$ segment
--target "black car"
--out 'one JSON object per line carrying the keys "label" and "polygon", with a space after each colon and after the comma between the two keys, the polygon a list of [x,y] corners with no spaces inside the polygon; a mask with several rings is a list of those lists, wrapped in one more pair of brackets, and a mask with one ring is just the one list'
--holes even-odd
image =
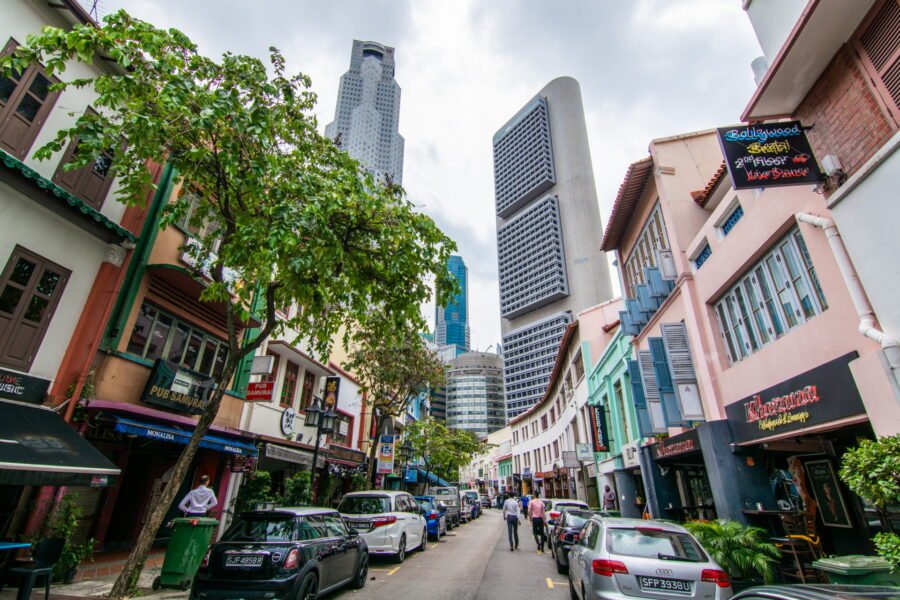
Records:
{"label": "black car", "polygon": [[832,584],[792,584],[786,585],[759,586],[747,589],[733,596],[731,600],[877,600],[900,600],[900,587]]}
{"label": "black car", "polygon": [[192,600],[213,600],[239,597],[246,600],[307,600],[347,584],[358,590],[365,585],[368,572],[368,550],[366,544],[353,529],[348,528],[337,511],[325,508],[303,507],[249,512],[241,514],[220,540],[209,549],[194,580],[190,596]]}
{"label": "black car", "polygon": [[562,510],[558,518],[551,523],[554,527],[549,542],[551,553],[555,559],[558,573],[568,573],[568,552],[578,541],[580,533],[586,523],[592,516],[606,514],[597,511],[583,510],[576,508]]}

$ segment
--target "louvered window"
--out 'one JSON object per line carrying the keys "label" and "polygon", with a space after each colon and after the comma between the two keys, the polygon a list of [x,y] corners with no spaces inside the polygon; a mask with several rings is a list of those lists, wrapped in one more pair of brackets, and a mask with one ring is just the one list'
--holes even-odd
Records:
{"label": "louvered window", "polygon": [[683,417],[675,395],[675,391],[671,373],[669,367],[663,339],[651,337],[648,341],[649,348],[658,385],[663,409],[667,426],[685,426],[689,424]]}
{"label": "louvered window", "polygon": [[[54,175],[53,181],[92,207],[98,209],[102,206],[113,180],[112,168],[114,150],[110,149],[99,157],[92,163],[79,169],[71,170],[65,170],[64,166],[73,160],[78,147],[78,139],[72,141],[64,154]],[[88,109],[88,113],[96,113],[92,109]]]}
{"label": "louvered window", "polygon": [[662,323],[660,328],[676,395],[684,418],[691,421],[705,420],[697,386],[697,379],[685,326],[683,322],[677,323]]}
{"label": "louvered window", "polygon": [[721,230],[723,235],[727,235],[734,227],[742,217],[744,214],[743,208],[738,204],[724,220],[721,225]]}
{"label": "louvered window", "polygon": [[650,419],[647,404],[644,393],[639,365],[637,361],[633,360],[626,360],[628,375],[632,391],[633,402],[637,416],[639,433],[640,437],[649,437],[654,433]]}
{"label": "louvered window", "polygon": [[[59,82],[56,78],[48,76],[40,65],[32,65],[22,72],[14,72],[7,76],[0,76],[0,148],[20,160],[24,159],[51,110],[60,92],[50,90],[52,84]],[[0,56],[11,54],[19,44],[11,38],[0,52]]]}
{"label": "louvered window", "polygon": [[710,245],[706,243],[693,259],[695,269],[699,270],[709,257],[710,257],[712,253]]}
{"label": "louvered window", "polygon": [[667,428],[664,411],[662,407],[660,391],[657,381],[652,357],[649,351],[638,351],[638,360],[645,399],[650,418],[651,425],[654,432],[666,432]]}
{"label": "louvered window", "polygon": [[868,72],[876,89],[896,123],[900,125],[900,0],[883,0],[874,9],[860,27],[853,44],[862,63]]}

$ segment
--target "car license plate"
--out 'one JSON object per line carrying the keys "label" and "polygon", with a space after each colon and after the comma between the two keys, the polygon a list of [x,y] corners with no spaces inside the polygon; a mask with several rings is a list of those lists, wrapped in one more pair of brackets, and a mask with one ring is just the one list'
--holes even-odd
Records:
{"label": "car license plate", "polygon": [[646,590],[663,591],[676,593],[691,594],[691,581],[686,580],[639,576],[639,583],[642,589]]}
{"label": "car license plate", "polygon": [[264,557],[263,555],[246,555],[242,554],[240,555],[226,555],[225,564],[226,567],[257,567],[262,565]]}

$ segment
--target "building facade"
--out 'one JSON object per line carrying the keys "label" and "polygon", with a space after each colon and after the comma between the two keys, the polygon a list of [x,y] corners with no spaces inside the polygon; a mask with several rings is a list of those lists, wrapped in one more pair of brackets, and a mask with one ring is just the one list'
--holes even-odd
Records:
{"label": "building facade", "polygon": [[501,323],[507,415],[511,419],[535,404],[544,394],[562,336],[578,312],[612,297],[605,255],[597,247],[601,224],[579,85],[574,79],[563,77],[551,81],[493,136],[493,144]]}
{"label": "building facade", "polygon": [[501,357],[493,353],[467,352],[450,361],[446,369],[447,384],[444,391],[446,402],[447,427],[470,431],[479,437],[484,437],[493,432],[504,427],[506,419],[503,389],[503,366]]}
{"label": "building facade", "polygon": [[325,127],[325,136],[334,139],[340,138],[342,147],[378,178],[389,177],[395,184],[402,184],[404,149],[404,138],[399,134],[400,88],[395,79],[394,49],[376,42],[354,40],[351,53],[350,69],[340,78],[335,119]]}
{"label": "building facade", "polygon": [[468,352],[470,348],[470,330],[468,316],[469,312],[468,291],[468,269],[461,256],[454,255],[449,258],[447,267],[459,286],[459,291],[446,306],[435,306],[435,319],[434,342],[438,347],[455,346],[462,352]]}

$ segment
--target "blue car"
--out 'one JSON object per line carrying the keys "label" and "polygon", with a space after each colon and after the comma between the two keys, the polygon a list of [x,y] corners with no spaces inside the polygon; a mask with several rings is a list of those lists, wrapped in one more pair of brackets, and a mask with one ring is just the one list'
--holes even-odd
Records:
{"label": "blue car", "polygon": [[437,541],[441,536],[446,535],[447,529],[447,523],[446,508],[440,506],[435,496],[416,496],[415,498],[419,505],[423,510],[426,521],[428,537],[433,540]]}

